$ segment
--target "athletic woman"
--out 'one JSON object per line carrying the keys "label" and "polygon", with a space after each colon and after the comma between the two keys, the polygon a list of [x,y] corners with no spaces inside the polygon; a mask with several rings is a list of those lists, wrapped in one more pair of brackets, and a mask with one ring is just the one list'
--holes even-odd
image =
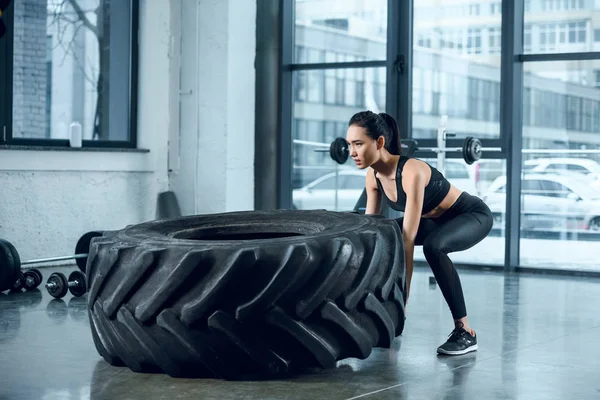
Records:
{"label": "athletic woman", "polygon": [[423,246],[423,252],[452,314],[455,326],[446,342],[436,349],[439,354],[458,355],[477,350],[477,336],[468,321],[465,302],[459,276],[448,254],[470,248],[485,238],[492,228],[493,219],[490,209],[482,200],[454,186],[435,168],[420,160],[402,155],[398,127],[393,117],[384,113],[377,114],[370,111],[364,111],[356,114],[350,119],[346,137],[350,155],[359,169],[369,168],[366,177],[366,189],[367,195],[366,214],[378,214],[381,210],[382,198],[386,200],[392,209],[404,212],[403,217],[395,220],[400,224],[405,251],[407,294],[408,298],[413,270],[414,246]]}

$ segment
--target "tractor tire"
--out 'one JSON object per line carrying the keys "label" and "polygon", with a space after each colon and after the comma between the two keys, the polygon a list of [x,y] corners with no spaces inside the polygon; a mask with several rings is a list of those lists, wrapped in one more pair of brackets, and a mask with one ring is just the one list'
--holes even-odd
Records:
{"label": "tractor tire", "polygon": [[278,210],[235,212],[160,220],[130,226],[93,239],[86,267],[89,287],[87,305],[93,341],[99,354],[111,365],[123,365],[136,372],[165,373],[173,377],[211,377],[234,379],[247,374],[276,376],[307,368],[332,368],[339,359],[351,358],[366,359],[375,347],[388,348],[404,328],[405,278],[404,254],[400,228],[395,221],[382,217],[319,210],[311,211]]}

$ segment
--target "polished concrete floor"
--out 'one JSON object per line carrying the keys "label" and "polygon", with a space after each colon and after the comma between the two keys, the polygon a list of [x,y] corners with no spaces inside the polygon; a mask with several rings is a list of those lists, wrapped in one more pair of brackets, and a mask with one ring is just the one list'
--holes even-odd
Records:
{"label": "polished concrete floor", "polygon": [[[18,294],[0,294],[0,400],[97,399],[355,399],[600,399],[600,280],[535,276],[506,277],[500,274],[460,271],[471,321],[479,336],[479,351],[460,357],[440,357],[435,354],[436,347],[445,340],[451,329],[449,313],[437,286],[428,285],[428,270],[418,269],[414,276],[405,332],[390,349],[376,349],[367,360],[346,359],[332,370],[314,371],[280,380],[264,381],[238,381],[174,379],[160,374],[140,374],[105,364],[94,348],[85,309],[85,298],[74,298],[69,294],[62,300],[53,300],[44,290]],[[50,273],[60,269],[42,270],[45,280]]]}

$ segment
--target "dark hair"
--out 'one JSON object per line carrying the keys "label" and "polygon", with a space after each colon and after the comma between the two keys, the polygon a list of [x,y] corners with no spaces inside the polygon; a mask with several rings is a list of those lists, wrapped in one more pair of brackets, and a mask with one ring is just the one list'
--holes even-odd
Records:
{"label": "dark hair", "polygon": [[380,113],[378,114],[371,111],[362,111],[353,115],[349,121],[349,126],[355,125],[366,129],[367,135],[375,140],[382,136],[385,138],[385,143],[384,147],[392,154],[397,155],[401,155],[401,148],[399,131],[397,123],[391,115],[384,113]]}

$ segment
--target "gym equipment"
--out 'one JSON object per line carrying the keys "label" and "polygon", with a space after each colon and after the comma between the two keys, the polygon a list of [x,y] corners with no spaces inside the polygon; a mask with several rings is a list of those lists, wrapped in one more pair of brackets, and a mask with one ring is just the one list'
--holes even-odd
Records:
{"label": "gym equipment", "polygon": [[41,284],[43,277],[40,271],[36,269],[30,269],[23,272],[24,278],[24,288],[29,291],[37,288]]}
{"label": "gym equipment", "polygon": [[87,287],[85,276],[81,271],[73,271],[69,276],[68,281],[64,274],[59,272],[50,275],[45,286],[49,294],[57,299],[64,297],[69,290],[74,297],[79,297],[86,293]]}
{"label": "gym equipment", "polygon": [[32,269],[25,272],[19,271],[12,285],[9,289],[11,293],[18,292],[25,288],[28,291],[32,290],[38,287],[42,281],[43,277],[40,271],[36,269]]}
{"label": "gym equipment", "polygon": [[[81,271],[85,273],[89,249],[92,239],[103,235],[104,231],[92,231],[86,233],[80,237],[75,247],[75,255],[52,257],[21,261],[18,253],[16,249],[10,242],[0,239],[0,292],[10,289],[19,281],[19,274],[22,265],[36,264],[75,259],[78,267]],[[33,269],[29,271],[35,272],[40,276],[38,281],[34,275],[26,275],[22,287],[29,287],[34,288],[41,283],[42,277],[40,272]],[[30,280],[27,284],[27,276],[30,276]],[[21,290],[19,288],[14,290]]]}
{"label": "gym equipment", "polygon": [[347,143],[345,139],[338,137],[331,143],[329,151],[331,158],[335,161],[340,164],[344,164],[348,158],[349,152]]}
{"label": "gym equipment", "polygon": [[124,365],[138,372],[161,371],[172,376],[195,377],[205,375],[229,378],[251,373],[278,375],[302,368],[333,368],[337,360],[352,357],[366,359],[375,347],[389,348],[404,326],[405,273],[401,232],[396,222],[383,218],[350,213],[341,218],[339,213],[325,210],[274,210],[270,211],[247,211],[187,216],[173,220],[148,222],[127,227],[95,242],[89,260],[87,305],[93,341],[99,354],[111,365]]}
{"label": "gym equipment", "polygon": [[[402,146],[408,151],[402,152],[412,156],[417,151],[430,151],[436,153],[458,152],[462,152],[463,158],[466,163],[470,165],[481,158],[484,150],[489,151],[501,151],[501,148],[487,148],[483,147],[479,139],[470,136],[465,138],[461,147],[419,147],[417,141],[408,139],[403,142],[409,142],[406,147]],[[342,138],[336,138],[331,144],[329,152],[333,160],[340,164],[344,164],[347,160],[349,156],[349,152],[347,142]],[[322,151],[319,148],[317,151]]]}
{"label": "gym equipment", "polygon": [[20,271],[19,271],[15,280],[13,284],[10,289],[10,292],[20,292],[23,288],[25,284],[25,279],[24,274]]}
{"label": "gym equipment", "polygon": [[[438,147],[418,147],[418,141],[411,139],[406,139],[401,141],[403,152],[406,156],[411,156],[417,151],[426,151],[433,152],[438,154],[438,160],[437,169],[443,171],[444,167],[445,154],[449,152],[461,152],[465,162],[470,165],[481,158],[484,150],[491,152],[499,152],[503,150],[498,147],[483,147],[480,140],[471,136],[465,138],[461,147],[445,147],[447,137],[455,137],[455,134],[447,132],[445,125],[447,120],[447,116],[442,116],[437,138]],[[329,151],[332,159],[340,164],[344,164],[347,160],[349,156],[349,150],[346,140],[342,138],[337,138],[331,143]],[[314,151],[325,151],[320,149]]]}
{"label": "gym equipment", "polygon": [[80,270],[85,273],[88,255],[89,250],[91,241],[93,238],[102,236],[104,233],[101,231],[91,231],[84,234],[78,241],[76,245],[75,252],[75,257],[77,265]]}

